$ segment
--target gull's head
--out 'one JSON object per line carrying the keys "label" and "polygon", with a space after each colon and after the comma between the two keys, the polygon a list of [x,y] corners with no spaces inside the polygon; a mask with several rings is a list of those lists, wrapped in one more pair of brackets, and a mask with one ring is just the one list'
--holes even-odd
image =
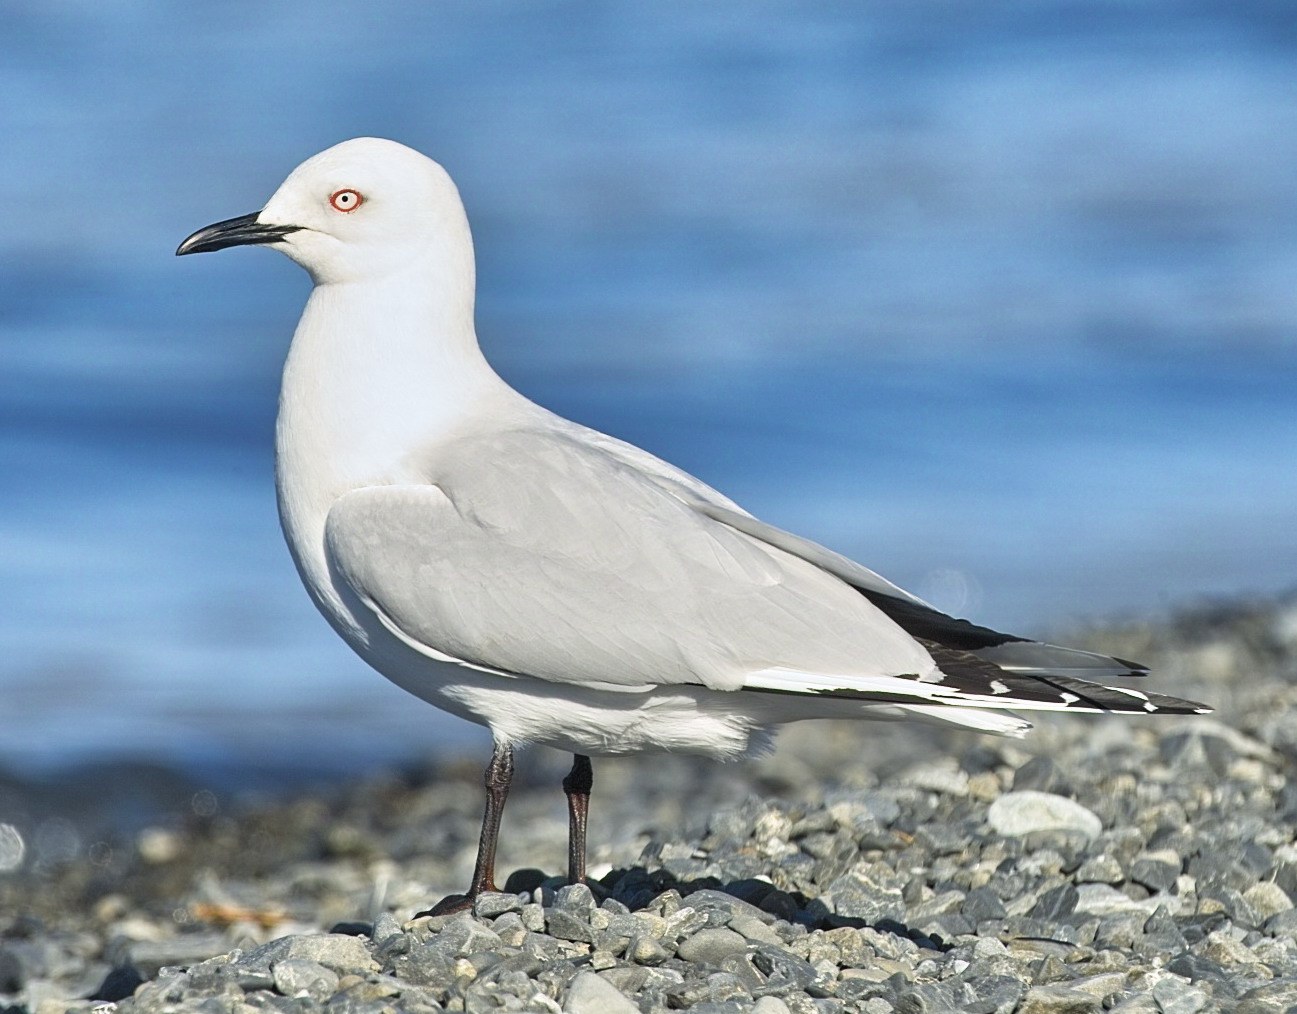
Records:
{"label": "gull's head", "polygon": [[195,232],[178,247],[178,255],[216,250],[235,245],[257,244],[273,246],[304,267],[317,283],[356,281],[394,273],[426,259],[431,253],[467,260],[471,271],[471,241],[462,204],[453,181],[440,165],[415,150],[387,139],[357,138],[331,147],[298,166],[259,212],[220,222]]}

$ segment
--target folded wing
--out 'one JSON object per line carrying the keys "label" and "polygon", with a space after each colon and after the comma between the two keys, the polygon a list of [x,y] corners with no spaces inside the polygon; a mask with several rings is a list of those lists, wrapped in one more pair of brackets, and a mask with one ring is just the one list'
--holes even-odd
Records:
{"label": "folded wing", "polygon": [[1086,683],[1078,675],[1106,677],[1144,672],[1142,667],[1100,655],[1029,641],[947,616],[861,565],[809,541],[764,524],[687,475],[635,448],[573,428],[500,431],[439,448],[426,484],[358,489],[337,501],[327,520],[326,545],[337,575],[384,625],[416,650],[497,674],[635,692],[675,684],[897,706],[1107,711],[1202,711],[1199,705],[1159,695]]}

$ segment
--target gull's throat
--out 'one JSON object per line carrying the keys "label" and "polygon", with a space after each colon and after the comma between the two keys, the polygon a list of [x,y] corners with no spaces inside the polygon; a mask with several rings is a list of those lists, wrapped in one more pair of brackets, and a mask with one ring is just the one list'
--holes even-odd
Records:
{"label": "gull's throat", "polygon": [[482,355],[474,332],[472,273],[449,274],[443,265],[413,265],[410,269],[383,278],[315,286],[295,333],[284,368],[276,432],[276,483],[281,521],[289,546],[309,588],[320,590],[329,586],[323,554],[323,529],[330,506],[347,491],[367,486],[430,481],[427,469],[438,444],[474,415],[510,392]]}

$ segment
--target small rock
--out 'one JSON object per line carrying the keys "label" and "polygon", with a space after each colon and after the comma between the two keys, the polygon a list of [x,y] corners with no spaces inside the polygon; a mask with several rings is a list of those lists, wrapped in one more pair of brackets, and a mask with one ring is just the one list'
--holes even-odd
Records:
{"label": "small rock", "polygon": [[537,903],[528,903],[523,905],[519,913],[523,926],[531,932],[540,932],[544,930],[545,922],[545,916],[543,908]]}
{"label": "small rock", "polygon": [[1102,1008],[1102,999],[1090,993],[1060,983],[1043,986],[1031,986],[1017,1009],[1017,1014],[1097,1014]]}
{"label": "small rock", "polygon": [[522,907],[522,901],[519,895],[502,892],[485,892],[480,894],[474,899],[473,908],[473,914],[479,918],[486,919],[492,919],[509,912],[519,912]]}
{"label": "small rock", "polygon": [[767,924],[758,919],[744,915],[739,915],[730,920],[729,927],[749,940],[778,945],[783,942],[778,934]]}
{"label": "small rock", "polygon": [[1243,994],[1234,1010],[1235,1014],[1289,1014],[1297,1005],[1297,981],[1289,980],[1259,986]]}
{"label": "small rock", "polygon": [[1034,918],[1057,921],[1064,919],[1075,911],[1079,895],[1075,887],[1068,883],[1044,892],[1028,914]]}
{"label": "small rock", "polygon": [[1130,866],[1127,879],[1144,886],[1155,892],[1163,892],[1172,890],[1181,871],[1180,857],[1173,852],[1165,850],[1160,851],[1137,856]]}
{"label": "small rock", "polygon": [[548,912],[548,932],[557,939],[594,943],[594,931],[590,924],[578,915],[568,910],[556,908]]}
{"label": "small rock", "polygon": [[445,954],[452,956],[465,956],[478,951],[493,950],[501,945],[500,937],[494,931],[478,922],[468,913],[462,913],[452,918],[431,942],[431,946]]}
{"label": "small rock", "polygon": [[567,1014],[639,1014],[639,1007],[603,978],[592,972],[582,972],[573,979],[564,1002],[563,1009]]}
{"label": "small rock", "polygon": [[678,957],[689,962],[712,965],[718,964],[728,955],[744,950],[748,942],[743,936],[731,929],[723,928],[705,928],[681,942],[677,950]]}
{"label": "small rock", "polygon": [[577,883],[564,886],[555,893],[553,907],[575,913],[586,914],[595,910],[597,906],[591,889],[585,883]]}
{"label": "small rock", "polygon": [[302,958],[292,958],[274,963],[272,973],[275,989],[282,995],[289,998],[304,996],[320,1001],[333,994],[338,987],[339,979],[337,974],[316,961]]}
{"label": "small rock", "polygon": [[1070,795],[1072,791],[1070,784],[1059,766],[1051,757],[1039,756],[1030,760],[1014,773],[1013,790],[1019,792],[1028,790],[1066,796]]}
{"label": "small rock", "polygon": [[1112,994],[1123,991],[1126,987],[1127,975],[1123,972],[1110,972],[1067,981],[1067,985],[1074,989],[1080,990],[1102,999]]}
{"label": "small rock", "polygon": [[247,968],[270,968],[277,963],[293,959],[307,959],[339,973],[349,973],[359,969],[376,970],[378,966],[371,956],[364,940],[358,937],[335,934],[303,934],[279,938],[257,948],[241,957],[238,964]]}
{"label": "small rock", "polygon": [[782,999],[772,996],[766,996],[759,999],[752,1008],[752,1014],[792,1014],[789,1007]]}
{"label": "small rock", "polygon": [[981,887],[968,892],[961,909],[962,914],[967,917],[975,923],[991,919],[1003,919],[1006,914],[1005,907],[997,894],[989,888]]}
{"label": "small rock", "polygon": [[1022,837],[1036,832],[1058,830],[1078,833],[1090,841],[1102,833],[1102,822],[1092,811],[1065,797],[1032,790],[1007,792],[988,807],[987,818],[992,830],[1007,837]]}
{"label": "small rock", "polygon": [[958,797],[968,796],[969,775],[964,771],[939,764],[926,764],[912,769],[904,774],[901,779],[902,783],[927,791]]}
{"label": "small rock", "polygon": [[1177,954],[1186,948],[1186,940],[1173,919],[1164,907],[1159,907],[1143,925],[1144,940],[1138,942],[1140,953]]}
{"label": "small rock", "polygon": [[623,994],[630,995],[639,992],[647,980],[649,972],[647,968],[633,965],[619,965],[599,972],[602,978]]}
{"label": "small rock", "polygon": [[1122,883],[1125,878],[1123,870],[1119,862],[1114,858],[1106,854],[1097,856],[1084,862],[1075,875],[1075,879],[1078,884],[1095,883],[1113,885]]}
{"label": "small rock", "polygon": [[389,939],[402,934],[402,925],[391,912],[383,912],[376,919],[371,930],[371,938],[376,944],[380,944]]}
{"label": "small rock", "polygon": [[1259,959],[1244,945],[1225,930],[1215,930],[1195,949],[1200,955],[1227,967],[1235,965],[1258,963]]}
{"label": "small rock", "polygon": [[1297,939],[1297,909],[1289,909],[1273,916],[1266,921],[1263,928],[1271,936],[1283,939]]}
{"label": "small rock", "polygon": [[1152,988],[1152,995],[1157,1004],[1161,1014],[1196,1014],[1208,1003],[1208,997],[1203,991],[1193,987],[1181,979],[1169,976],[1158,981]]}
{"label": "small rock", "polygon": [[670,953],[654,937],[645,935],[637,937],[632,940],[627,948],[626,955],[628,959],[640,965],[651,966],[660,965],[670,957]]}
{"label": "small rock", "polygon": [[1273,881],[1262,881],[1243,891],[1243,897],[1256,911],[1262,920],[1266,920],[1280,913],[1293,909],[1294,905],[1287,893]]}
{"label": "small rock", "polygon": [[837,915],[860,919],[871,925],[886,919],[902,919],[906,911],[902,893],[903,882],[897,874],[885,865],[861,863],[831,884],[829,890]]}

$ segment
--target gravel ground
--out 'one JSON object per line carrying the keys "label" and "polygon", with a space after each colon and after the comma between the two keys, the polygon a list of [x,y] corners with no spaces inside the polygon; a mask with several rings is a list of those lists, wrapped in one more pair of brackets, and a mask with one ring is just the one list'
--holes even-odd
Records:
{"label": "gravel ground", "polygon": [[1234,1011],[1251,1014],[1297,1010],[1297,783],[1297,600],[1202,610],[1170,621],[1088,632],[1070,639],[1155,664],[1154,688],[1216,704],[1219,713],[1203,719],[1046,718],[1026,742],[936,732],[921,726],[816,724],[789,729],[774,757],[730,767],[672,757],[596,763],[591,825],[594,890],[548,876],[564,868],[565,807],[558,783],[569,759],[542,751],[526,753],[506,812],[500,871],[509,874],[505,892],[480,898],[473,914],[412,920],[412,914],[468,883],[481,808],[481,756],[257,807],[203,791],[185,795],[186,811],[125,836],[98,836],[74,817],[41,817],[40,800],[13,783],[0,796],[0,946],[0,1009],[45,1014],[70,1010],[252,1012],[519,1011],[813,1014],[951,1011],[1009,1014]]}

